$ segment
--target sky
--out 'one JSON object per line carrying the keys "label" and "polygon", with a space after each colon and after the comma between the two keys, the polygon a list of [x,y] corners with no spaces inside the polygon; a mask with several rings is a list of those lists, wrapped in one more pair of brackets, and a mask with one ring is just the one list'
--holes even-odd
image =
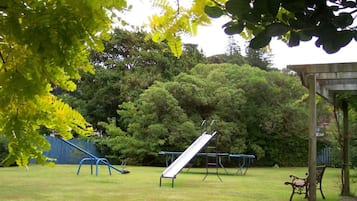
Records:
{"label": "sky", "polygon": [[[273,39],[270,45],[272,49],[273,57],[273,66],[280,69],[284,68],[288,65],[297,64],[305,64],[328,63],[353,62],[357,62],[357,43],[354,39],[350,43],[335,54],[327,54],[322,48],[318,48],[314,45],[316,38],[314,38],[308,42],[301,42],[299,46],[295,47],[289,47],[283,42],[276,39]],[[210,55],[225,53],[228,43],[228,36],[226,35],[221,27],[225,23],[221,21],[215,21],[210,27],[200,27],[197,36],[184,39],[191,43],[197,43],[206,55],[207,56],[212,56]],[[234,36],[240,42],[241,48],[247,44],[238,36]]]}
{"label": "sky", "polygon": [[[350,43],[335,54],[328,54],[321,48],[317,48],[314,44],[315,40],[314,38],[308,42],[301,42],[299,46],[290,48],[283,42],[273,39],[270,45],[272,49],[273,57],[272,64],[273,62],[273,67],[281,69],[286,68],[287,65],[300,64],[334,63],[347,62],[357,62],[357,43],[354,39]],[[208,26],[202,26],[198,28],[198,32],[196,36],[192,37],[187,36],[183,37],[183,42],[197,44],[199,49],[207,56],[211,56],[217,54],[222,54],[226,52],[228,41],[228,35],[225,34],[221,26],[227,21],[221,18],[212,20],[212,24]],[[124,14],[123,18],[127,19],[127,21],[134,25],[139,26],[148,22],[148,16],[157,11],[151,8],[149,1],[145,0],[129,0],[128,2],[133,5],[133,9],[129,12]],[[243,50],[246,43],[239,36],[235,36],[235,38]]]}

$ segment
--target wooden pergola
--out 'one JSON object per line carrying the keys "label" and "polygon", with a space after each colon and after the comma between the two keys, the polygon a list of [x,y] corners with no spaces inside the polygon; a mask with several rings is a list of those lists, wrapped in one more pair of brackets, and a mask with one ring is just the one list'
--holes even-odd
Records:
{"label": "wooden pergola", "polygon": [[[308,149],[309,153],[308,160],[310,185],[308,201],[316,201],[316,183],[311,181],[316,181],[316,140],[316,94],[317,94],[323,97],[333,104],[337,101],[336,96],[340,94],[357,95],[357,62],[351,63],[339,63],[317,64],[295,65],[288,65],[287,68],[296,72],[301,79],[303,85],[309,89],[309,145]],[[348,102],[342,100],[341,104],[341,108],[343,112],[343,162],[342,167],[344,172],[343,177],[343,183],[341,195],[350,195],[349,170],[350,166],[349,157],[349,143],[350,139],[348,128]]]}

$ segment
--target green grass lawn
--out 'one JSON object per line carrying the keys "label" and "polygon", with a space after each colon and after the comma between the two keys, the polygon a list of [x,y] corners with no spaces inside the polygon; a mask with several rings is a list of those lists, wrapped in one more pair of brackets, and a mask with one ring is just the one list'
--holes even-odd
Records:
{"label": "green grass lawn", "polygon": [[[220,174],[223,181],[221,183],[215,174],[209,175],[204,182],[203,180],[205,169],[192,168],[188,173],[186,169],[175,178],[175,187],[171,189],[171,179],[163,179],[163,185],[160,189],[159,183],[161,174],[164,169],[163,167],[134,167],[130,166],[126,168],[131,173],[123,175],[113,170],[112,176],[109,176],[108,171],[104,166],[100,167],[99,176],[91,175],[89,166],[82,166],[80,175],[76,176],[77,165],[56,165],[54,168],[35,165],[31,165],[28,169],[16,167],[0,168],[0,200],[3,201],[36,201],[114,201],[118,200],[133,201],[143,200],[148,201],[162,201],[166,200],[193,201],[203,200],[226,201],[230,200],[239,201],[288,201],[292,188],[283,184],[290,179],[288,175],[295,174],[303,176],[306,172],[306,168],[252,168],[248,170],[247,175],[243,176],[240,175],[236,176]],[[343,199],[339,196],[340,178],[340,169],[327,168],[323,180],[323,189],[326,197],[326,201],[335,201]],[[351,192],[354,193],[357,189],[357,183],[355,184],[352,178],[351,183]],[[294,195],[294,201],[301,201],[305,200],[303,195]],[[319,192],[317,192],[317,200],[323,200]],[[351,175],[357,174],[351,170]],[[236,169],[229,169],[231,173]]]}

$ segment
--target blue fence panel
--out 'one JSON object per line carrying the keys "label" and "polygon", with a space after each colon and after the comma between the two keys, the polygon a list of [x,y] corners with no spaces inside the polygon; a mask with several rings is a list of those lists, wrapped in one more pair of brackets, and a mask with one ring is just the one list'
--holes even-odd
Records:
{"label": "blue fence panel", "polygon": [[319,164],[330,165],[331,161],[330,150],[332,148],[326,147],[325,146],[317,156],[317,163]]}
{"label": "blue fence panel", "polygon": [[[86,154],[73,147],[70,146],[61,140],[57,138],[49,136],[46,136],[47,141],[48,140],[51,145],[51,150],[47,152],[43,153],[48,157],[54,159],[56,164],[78,164],[82,158],[87,157],[88,157]],[[81,140],[75,139],[71,139],[70,142],[80,147],[98,157],[101,157],[94,144],[90,142],[88,142]]]}

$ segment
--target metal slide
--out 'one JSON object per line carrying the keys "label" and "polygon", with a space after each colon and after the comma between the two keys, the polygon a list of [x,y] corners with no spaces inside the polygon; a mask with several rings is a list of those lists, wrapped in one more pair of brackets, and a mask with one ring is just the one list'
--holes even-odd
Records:
{"label": "metal slide", "polygon": [[213,134],[208,134],[207,132],[203,132],[200,137],[195,140],[176,160],[167,167],[161,175],[160,180],[160,187],[161,185],[161,179],[164,178],[171,178],[172,180],[172,188],[173,186],[173,182],[176,177],[176,176],[185,166],[208,142],[215,136],[216,132],[211,133]]}

